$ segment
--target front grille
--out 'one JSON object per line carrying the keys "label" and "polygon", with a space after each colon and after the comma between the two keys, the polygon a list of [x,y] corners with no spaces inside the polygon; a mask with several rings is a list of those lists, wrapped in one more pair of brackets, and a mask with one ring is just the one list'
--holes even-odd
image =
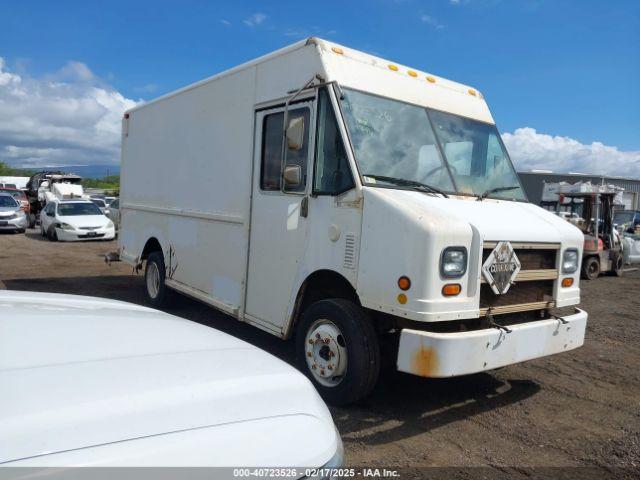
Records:
{"label": "front grille", "polygon": [[94,227],[81,227],[78,229],[82,230],[86,230],[90,231],[99,229],[101,227],[96,226]]}
{"label": "front grille", "polygon": [[[521,264],[521,270],[531,270],[554,269],[556,268],[556,257],[558,250],[549,248],[517,248],[514,246],[515,253]],[[485,247],[483,250],[483,257],[482,262],[484,263],[492,252],[494,247],[489,248]]]}
{"label": "front grille", "polygon": [[77,238],[100,238],[105,236],[105,234],[87,235],[88,234],[83,235],[81,234],[77,236],[79,237]]}
{"label": "front grille", "polygon": [[[539,281],[529,281],[521,282],[511,285],[507,293],[503,295],[496,295],[489,284],[482,284],[480,291],[480,309],[495,309],[499,307],[499,311],[508,310],[501,307],[513,306],[522,306],[534,304],[539,304],[543,302],[552,302],[554,281],[552,280],[543,280]],[[513,309],[510,311],[516,311],[521,309]]]}
{"label": "front grille", "polygon": [[[495,294],[483,275],[480,290],[480,309],[482,316],[488,313],[495,314],[503,314],[548,308],[554,306],[553,295],[555,281],[558,277],[557,258],[560,246],[556,244],[529,244],[512,242],[512,246],[521,265],[520,271],[506,294],[500,295]],[[497,242],[486,242],[483,246],[483,264],[496,246]]]}

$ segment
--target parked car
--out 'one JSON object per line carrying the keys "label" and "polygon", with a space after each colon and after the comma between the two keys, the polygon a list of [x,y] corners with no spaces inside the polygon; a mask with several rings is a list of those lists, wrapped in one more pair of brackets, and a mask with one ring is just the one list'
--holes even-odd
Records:
{"label": "parked car", "polygon": [[120,225],[120,218],[119,199],[115,198],[110,204],[109,207],[109,211],[106,216],[114,223],[116,230],[118,230]]}
{"label": "parked car", "polygon": [[633,234],[627,233],[622,237],[623,250],[624,264],[636,264],[640,263],[640,234]]}
{"label": "parked car", "polygon": [[106,196],[105,195],[104,200],[106,204],[106,205],[110,207],[113,202],[114,201],[118,198],[116,197],[110,196]]}
{"label": "parked car", "polygon": [[640,211],[628,210],[619,210],[614,212],[613,223],[618,227],[619,227],[628,233],[635,233],[636,229],[640,226]]}
{"label": "parked car", "polygon": [[343,462],[342,444],[328,409],[308,380],[293,367],[267,353],[236,338],[206,326],[142,306],[99,298],[31,292],[0,291],[0,304],[12,314],[0,316],[0,422],[0,438],[4,439],[0,454],[1,466],[60,467],[85,466],[211,466],[338,467]]}
{"label": "parked car", "polygon": [[28,199],[26,193],[22,190],[15,188],[6,188],[2,187],[4,188],[0,188],[0,193],[4,193],[9,194],[21,204],[22,209],[26,215],[29,215],[30,207]]}
{"label": "parked car", "polygon": [[115,238],[115,228],[113,222],[106,217],[92,201],[83,200],[50,201],[43,210],[40,219],[41,236],[46,236],[53,241],[94,240],[98,239],[109,240]]}
{"label": "parked car", "polygon": [[99,208],[102,213],[102,214],[107,215],[109,211],[109,209],[104,199],[92,197],[91,196],[90,201],[93,202]]}
{"label": "parked car", "polygon": [[28,225],[28,219],[20,204],[11,194],[5,193],[0,193],[0,231],[13,231],[23,234]]}

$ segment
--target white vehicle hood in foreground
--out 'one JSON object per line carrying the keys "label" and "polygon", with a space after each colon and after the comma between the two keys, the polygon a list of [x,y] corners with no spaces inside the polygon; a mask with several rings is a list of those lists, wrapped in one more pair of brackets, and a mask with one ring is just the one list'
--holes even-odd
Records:
{"label": "white vehicle hood in foreground", "polygon": [[169,465],[236,466],[240,465],[321,466],[333,456],[339,444],[329,412],[308,380],[291,366],[244,342],[205,326],[140,306],[91,297],[0,291],[0,437],[2,441],[0,461],[16,465]]}
{"label": "white vehicle hood in foreground", "polygon": [[75,216],[59,216],[57,217],[60,222],[67,223],[71,225],[75,228],[88,227],[103,227],[108,224],[109,220],[105,215],[79,215]]}

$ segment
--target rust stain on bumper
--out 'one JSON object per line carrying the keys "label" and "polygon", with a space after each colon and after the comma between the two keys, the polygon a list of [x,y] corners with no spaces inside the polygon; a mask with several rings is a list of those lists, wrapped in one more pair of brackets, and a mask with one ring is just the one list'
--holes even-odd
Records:
{"label": "rust stain on bumper", "polygon": [[419,349],[412,354],[412,373],[424,377],[434,377],[439,368],[437,352],[434,348],[421,345]]}

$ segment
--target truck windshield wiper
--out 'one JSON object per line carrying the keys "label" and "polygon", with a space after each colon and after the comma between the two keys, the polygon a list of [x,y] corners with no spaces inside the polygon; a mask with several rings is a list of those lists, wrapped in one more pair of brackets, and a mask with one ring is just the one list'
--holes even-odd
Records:
{"label": "truck windshield wiper", "polygon": [[433,186],[416,181],[405,179],[393,177],[378,175],[368,174],[364,174],[363,176],[390,183],[400,186],[407,186],[420,191],[439,194],[446,198],[450,198],[447,194],[441,190]]}
{"label": "truck windshield wiper", "polygon": [[512,190],[516,189],[520,187],[519,185],[515,185],[513,186],[498,187],[490,189],[489,189],[482,193],[482,194],[478,196],[477,201],[481,201],[485,198],[494,193],[498,193],[499,192]]}

